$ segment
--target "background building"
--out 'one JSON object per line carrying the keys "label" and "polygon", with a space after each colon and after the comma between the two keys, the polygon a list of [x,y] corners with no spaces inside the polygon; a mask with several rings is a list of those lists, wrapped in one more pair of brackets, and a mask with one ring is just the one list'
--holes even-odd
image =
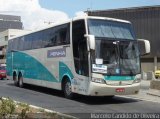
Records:
{"label": "background building", "polygon": [[0,18],[0,32],[1,32],[8,29],[22,29],[23,27],[23,25],[21,21],[21,17],[20,16],[6,15],[2,15],[1,13]]}
{"label": "background building", "polygon": [[151,54],[141,58],[142,63],[142,67],[143,71],[153,71],[157,69],[158,67],[160,70],[160,6],[148,6],[146,7],[142,7],[119,9],[106,10],[92,11],[87,11],[88,15],[93,16],[100,16],[116,18],[127,20],[131,21],[133,25],[134,29],[136,33],[137,38],[146,39],[150,41],[151,45]]}
{"label": "background building", "polygon": [[8,44],[8,40],[12,38],[11,37],[15,36],[29,32],[28,30],[23,30],[13,29],[9,29],[7,30],[6,30],[2,32],[0,32],[0,64],[2,64],[6,63],[6,49]]}
{"label": "background building", "polygon": [[8,43],[8,39],[9,39],[14,36],[19,35],[23,33],[29,32],[24,30],[23,29],[23,25],[21,21],[21,17],[20,16],[6,15],[0,15],[0,64],[6,63],[6,58],[5,60],[6,52],[6,48]]}

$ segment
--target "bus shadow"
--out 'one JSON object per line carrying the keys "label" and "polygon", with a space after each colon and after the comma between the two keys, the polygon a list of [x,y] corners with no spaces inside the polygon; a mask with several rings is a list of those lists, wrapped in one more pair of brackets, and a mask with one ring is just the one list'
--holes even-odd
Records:
{"label": "bus shadow", "polygon": [[[63,92],[58,90],[48,88],[44,87],[37,86],[28,84],[25,84],[23,88],[23,89],[28,90],[29,90],[41,93],[54,96],[63,97],[64,97],[63,94]],[[7,85],[16,87],[14,84],[12,83],[8,83]],[[17,88],[21,88],[19,87],[17,87]]]}
{"label": "bus shadow", "polygon": [[99,97],[95,96],[83,96],[79,95],[75,97],[74,100],[80,102],[91,105],[97,105],[112,104],[118,104],[129,103],[133,103],[141,101],[141,100],[134,99],[125,97],[115,96],[111,98],[112,97],[104,96]]}
{"label": "bus shadow", "polygon": [[[121,97],[119,96],[115,96],[111,98],[111,97],[104,96],[100,97],[94,96],[86,96],[75,94],[73,99],[71,100],[74,101],[81,103],[84,103],[90,105],[96,105],[111,104],[118,104],[129,103],[133,103],[141,101],[141,100],[134,99],[130,98]],[[65,98],[63,92],[58,90],[42,87],[33,85],[25,84],[24,89],[35,91],[40,93],[44,93],[45,94],[54,96],[58,97]],[[8,85],[13,86],[15,85],[12,83],[8,83]],[[65,100],[69,100],[71,99],[67,99]]]}
{"label": "bus shadow", "polygon": [[[118,104],[129,103],[133,103],[141,101],[142,100],[131,99],[133,98],[128,98],[117,96],[112,97],[112,98],[105,96],[101,97],[93,96],[85,96],[77,94],[74,94],[74,98],[70,100],[75,101],[80,103],[84,103],[90,105],[96,105],[111,104]],[[60,97],[65,98],[63,93],[64,92],[60,91],[53,89],[47,88],[36,86],[29,85],[25,85],[25,88],[36,91],[50,95]],[[69,100],[71,99],[67,99],[65,100]]]}
{"label": "bus shadow", "polygon": [[63,95],[63,92],[61,91],[49,88],[37,86],[28,84],[25,84],[23,88],[34,91],[42,93],[49,95],[61,97],[65,97]]}

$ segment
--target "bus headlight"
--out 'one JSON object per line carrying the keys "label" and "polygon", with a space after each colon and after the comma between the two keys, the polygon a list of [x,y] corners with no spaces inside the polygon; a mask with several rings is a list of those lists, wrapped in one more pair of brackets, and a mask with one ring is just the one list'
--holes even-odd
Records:
{"label": "bus headlight", "polygon": [[92,82],[94,82],[104,84],[106,83],[104,79],[98,78],[92,78]]}
{"label": "bus headlight", "polygon": [[135,81],[134,79],[133,83],[140,83],[141,81],[141,74],[139,74],[135,76]]}

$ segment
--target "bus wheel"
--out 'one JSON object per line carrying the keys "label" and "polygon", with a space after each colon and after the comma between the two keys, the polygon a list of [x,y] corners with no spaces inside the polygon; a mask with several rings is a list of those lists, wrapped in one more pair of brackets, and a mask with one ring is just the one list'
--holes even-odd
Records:
{"label": "bus wheel", "polygon": [[19,88],[20,86],[21,88],[24,86],[23,82],[23,78],[20,74],[18,81]]}
{"label": "bus wheel", "polygon": [[14,85],[17,86],[18,86],[18,80],[16,75],[14,73],[13,77]]}
{"label": "bus wheel", "polygon": [[65,80],[63,87],[64,94],[66,98],[70,99],[74,96],[73,95],[71,87],[71,83],[68,78],[67,80]]}

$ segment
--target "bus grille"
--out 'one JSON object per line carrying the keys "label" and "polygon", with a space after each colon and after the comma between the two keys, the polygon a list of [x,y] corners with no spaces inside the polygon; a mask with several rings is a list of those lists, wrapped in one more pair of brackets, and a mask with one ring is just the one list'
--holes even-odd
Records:
{"label": "bus grille", "polygon": [[118,86],[131,85],[133,82],[133,80],[129,80],[131,81],[106,81],[106,84],[109,85]]}

